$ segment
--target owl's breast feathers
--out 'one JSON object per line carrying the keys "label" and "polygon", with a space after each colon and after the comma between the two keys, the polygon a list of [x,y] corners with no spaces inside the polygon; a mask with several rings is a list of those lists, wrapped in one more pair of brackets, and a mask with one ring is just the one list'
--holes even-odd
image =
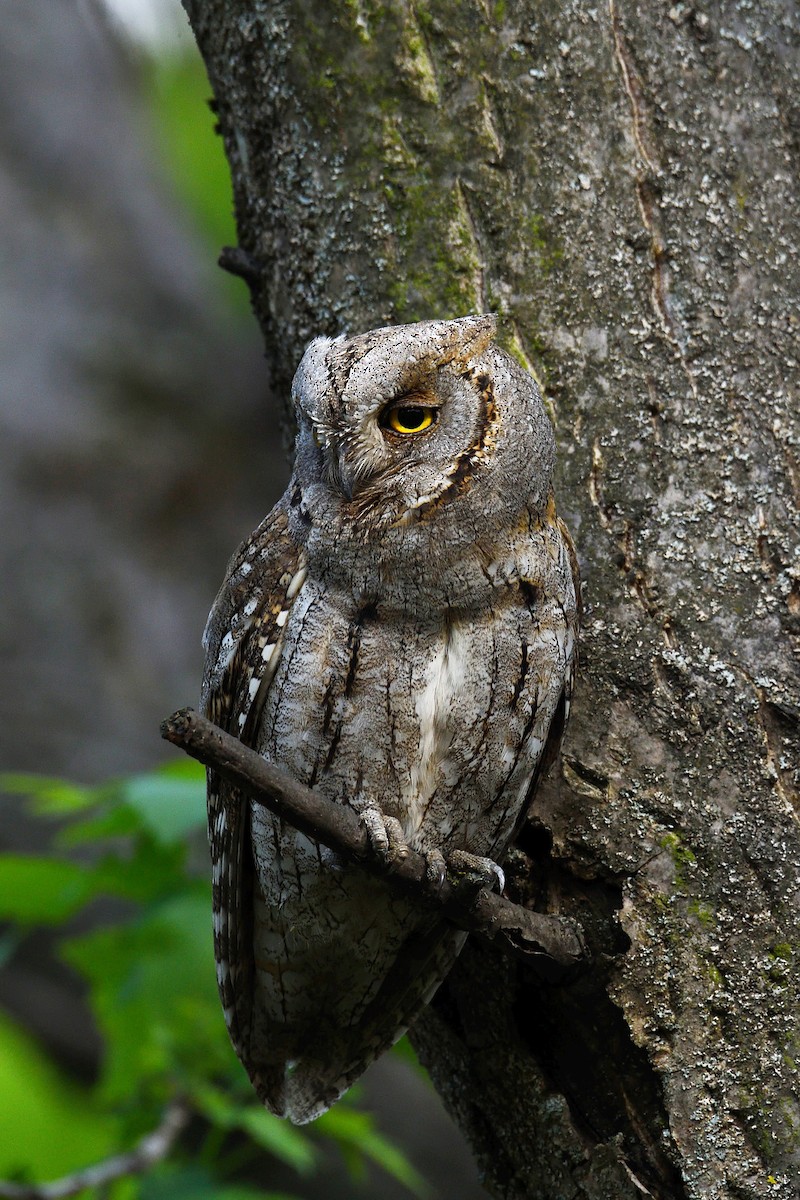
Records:
{"label": "owl's breast feathers", "polygon": [[[479,568],[491,585],[489,602],[471,613],[435,612],[409,617],[328,589],[324,579],[309,577],[301,552],[290,536],[283,500],[235,556],[209,619],[203,701],[208,717],[332,799],[356,808],[375,803],[402,821],[409,841],[421,850],[459,848],[500,857],[524,813],[533,787],[562,729],[575,676],[579,586],[572,542],[550,503],[543,518],[522,523],[502,552]],[[259,809],[252,813],[233,788],[209,774],[209,820],[214,882],[215,943],[220,991],[232,1041],[264,1103],[300,1122],[328,1107],[376,1055],[394,1041],[436,989],[461,945],[458,934],[389,893],[382,881],[369,879]]]}

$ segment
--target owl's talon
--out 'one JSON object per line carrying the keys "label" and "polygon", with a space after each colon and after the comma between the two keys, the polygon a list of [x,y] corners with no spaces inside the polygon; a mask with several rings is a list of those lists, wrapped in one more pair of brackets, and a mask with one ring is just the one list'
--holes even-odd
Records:
{"label": "owl's talon", "polygon": [[476,892],[485,887],[492,890],[496,883],[501,894],[505,886],[505,876],[501,867],[490,858],[476,855],[462,850],[454,850],[447,857],[447,868],[449,881],[459,891],[463,889],[466,893]]}
{"label": "owl's talon", "polygon": [[391,870],[407,857],[409,851],[401,824],[397,818],[383,814],[377,806],[368,806],[360,812],[360,818],[366,829],[370,853]]}
{"label": "owl's talon", "polygon": [[441,850],[435,849],[426,853],[425,858],[426,867],[425,880],[425,886],[429,893],[435,895],[439,893],[447,877],[447,865]]}
{"label": "owl's talon", "polygon": [[366,830],[370,851],[378,857],[386,857],[389,847],[389,840],[383,815],[377,807],[371,806],[365,808],[359,813],[359,817]]}
{"label": "owl's talon", "polygon": [[409,848],[406,842],[402,824],[397,818],[386,816],[384,820],[389,845],[388,858],[391,865],[401,862],[408,856]]}

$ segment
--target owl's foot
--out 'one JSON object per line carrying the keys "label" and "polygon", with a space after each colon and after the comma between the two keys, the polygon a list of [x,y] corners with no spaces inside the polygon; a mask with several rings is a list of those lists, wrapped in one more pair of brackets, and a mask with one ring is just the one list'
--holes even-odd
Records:
{"label": "owl's foot", "polygon": [[427,852],[424,857],[426,866],[425,883],[426,890],[433,895],[438,895],[447,877],[447,863],[441,851],[436,848]]}
{"label": "owl's foot", "polygon": [[425,854],[426,867],[425,886],[429,893],[437,896],[446,880],[462,901],[469,903],[482,888],[492,889],[497,883],[499,893],[503,891],[505,884],[504,872],[493,860],[461,850],[452,851],[446,858],[439,849],[433,849]]}
{"label": "owl's foot", "polygon": [[505,885],[505,876],[501,867],[490,858],[476,855],[460,850],[454,850],[447,856],[447,879],[457,892],[467,897],[478,892],[483,888],[493,889],[496,883],[499,893],[503,892]]}
{"label": "owl's foot", "polygon": [[390,872],[408,856],[409,848],[405,840],[401,823],[396,818],[385,815],[377,806],[369,806],[361,811],[359,816],[366,829],[370,851]]}

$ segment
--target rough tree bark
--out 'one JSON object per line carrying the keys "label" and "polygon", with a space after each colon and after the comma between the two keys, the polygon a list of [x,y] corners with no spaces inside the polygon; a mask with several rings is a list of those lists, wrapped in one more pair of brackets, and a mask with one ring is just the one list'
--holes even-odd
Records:
{"label": "rough tree bark", "polygon": [[597,955],[592,970],[564,983],[545,982],[492,949],[471,943],[415,1033],[415,1042],[448,1106],[470,1137],[494,1196],[594,1200],[795,1197],[800,1189],[797,954],[800,563],[798,556],[798,199],[800,63],[797,12],[779,0],[705,6],[611,0],[609,5],[492,0],[184,0],[210,74],[233,173],[241,242],[261,271],[251,285],[277,384],[285,386],[311,335],[491,309],[502,315],[505,344],[543,380],[560,440],[559,504],[577,538],[586,584],[582,677],[561,764],[541,791],[509,872],[517,893],[544,910],[579,916]]}

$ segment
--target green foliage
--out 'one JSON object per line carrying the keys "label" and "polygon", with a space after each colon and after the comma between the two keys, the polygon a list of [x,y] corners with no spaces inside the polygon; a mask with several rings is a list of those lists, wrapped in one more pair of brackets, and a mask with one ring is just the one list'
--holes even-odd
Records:
{"label": "green foliage", "polygon": [[158,1176],[151,1176],[141,1182],[140,1200],[296,1200],[286,1193],[268,1192],[245,1186],[221,1186],[213,1176],[201,1168],[192,1167],[163,1170]]}
{"label": "green foliage", "polygon": [[319,1117],[314,1128],[319,1132],[324,1132],[336,1142],[346,1161],[354,1178],[363,1178],[368,1158],[403,1184],[419,1198],[430,1195],[430,1189],[404,1156],[401,1151],[376,1130],[369,1114],[345,1105],[340,1104]]}
{"label": "green foliage", "polygon": [[[178,1148],[169,1159],[142,1178],[122,1180],[107,1192],[114,1200],[189,1200],[282,1200],[274,1193],[241,1186],[233,1180],[237,1170],[266,1153],[303,1176],[313,1173],[321,1163],[321,1138],[336,1143],[356,1181],[364,1175],[367,1163],[376,1164],[421,1197],[426,1187],[399,1150],[378,1132],[371,1117],[346,1100],[303,1132],[272,1116],[257,1101],[230,1047],[216,991],[211,930],[211,900],[204,846],[201,874],[190,869],[191,851],[205,841],[205,772],[187,759],[161,769],[96,788],[81,788],[55,780],[26,776],[0,777],[0,788],[19,795],[42,820],[57,822],[47,854],[0,856],[0,916],[12,924],[6,954],[31,930],[46,925],[58,935],[59,954],[84,979],[94,1019],[102,1034],[105,1050],[100,1078],[91,1090],[67,1079],[8,1019],[0,1019],[0,1176],[40,1182],[127,1149],[157,1124],[165,1105],[176,1096],[184,1097],[204,1135],[202,1149],[191,1156]],[[91,919],[93,903],[100,897],[118,897],[114,921]],[[88,909],[79,926],[89,932],[76,933],[70,923]]]}
{"label": "green foliage", "polygon": [[60,924],[80,908],[86,901],[88,889],[85,874],[77,864],[61,860],[9,854],[0,858],[0,918],[15,921],[21,924]]}
{"label": "green foliage", "polygon": [[[210,107],[212,92],[199,53],[193,43],[186,51],[146,59],[142,65],[143,88],[152,116],[152,132],[157,150],[177,194],[215,258],[223,245],[237,245],[238,238],[234,217],[230,175],[222,140],[216,131],[216,119]],[[223,309],[238,317],[249,313],[249,300],[246,286],[220,271],[218,279]]]}
{"label": "green foliage", "polygon": [[147,60],[144,66],[145,92],[153,113],[153,125],[158,148],[176,189],[204,234],[216,244],[236,244],[230,176],[222,141],[215,130],[216,119],[209,105],[212,93],[197,47],[191,46],[185,52],[157,56]]}
{"label": "green foliage", "polygon": [[6,1178],[51,1177],[72,1171],[115,1150],[118,1144],[119,1118],[94,1103],[89,1091],[65,1080],[31,1040],[0,1012],[0,1176]]}

